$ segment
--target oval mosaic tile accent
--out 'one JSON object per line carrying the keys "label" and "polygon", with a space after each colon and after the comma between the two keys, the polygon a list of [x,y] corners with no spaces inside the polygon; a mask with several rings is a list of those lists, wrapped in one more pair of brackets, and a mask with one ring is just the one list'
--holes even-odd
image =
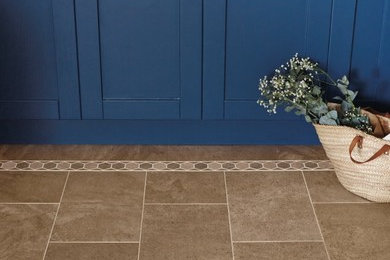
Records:
{"label": "oval mosaic tile accent", "polygon": [[325,171],[334,169],[330,161],[324,160],[259,160],[237,161],[70,161],[48,160],[5,160],[0,162],[0,171],[87,171]]}

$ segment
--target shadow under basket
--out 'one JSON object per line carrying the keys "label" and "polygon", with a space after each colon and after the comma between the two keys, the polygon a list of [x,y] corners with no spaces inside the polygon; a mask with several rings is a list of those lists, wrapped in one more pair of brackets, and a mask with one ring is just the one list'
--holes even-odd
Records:
{"label": "shadow under basket", "polygon": [[321,142],[328,157],[334,166],[336,174],[340,182],[346,189],[355,194],[362,197],[375,202],[390,202],[390,142],[365,133],[353,128],[342,126],[332,126],[315,124],[314,126]]}

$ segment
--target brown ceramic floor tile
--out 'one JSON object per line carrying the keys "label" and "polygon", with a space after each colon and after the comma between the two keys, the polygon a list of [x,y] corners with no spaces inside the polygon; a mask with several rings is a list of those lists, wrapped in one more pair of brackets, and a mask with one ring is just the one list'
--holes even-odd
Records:
{"label": "brown ceramic floor tile", "polygon": [[214,146],[194,146],[152,145],[147,146],[137,145],[2,145],[0,148],[0,160],[15,159],[19,159],[30,160],[34,159],[43,160],[107,160],[241,160],[290,159],[294,160],[305,159],[327,159],[324,151],[321,146],[284,146],[236,145]]}
{"label": "brown ceramic floor tile", "polygon": [[0,202],[43,202],[54,203],[59,202],[65,182],[67,174],[66,172],[49,172],[0,172]]}
{"label": "brown ceramic floor tile", "polygon": [[227,207],[223,205],[203,206],[163,205],[146,205],[144,215],[140,259],[143,260],[165,260],[200,259],[217,260],[232,259],[230,236],[228,222],[228,216]]}
{"label": "brown ceramic floor tile", "polygon": [[107,260],[137,260],[138,254],[138,243],[130,244],[98,243],[99,244],[93,243],[65,243],[50,243],[48,250],[46,254],[45,260],[88,260],[92,259]]}
{"label": "brown ceramic floor tile", "polygon": [[42,260],[48,239],[57,208],[57,205],[33,205],[0,205],[0,259],[13,259],[11,260],[27,259],[32,260],[37,259]]}
{"label": "brown ceramic floor tile", "polygon": [[323,242],[299,242],[297,243],[289,242],[287,243],[235,243],[234,246],[235,260],[303,260],[328,260],[327,256]]}
{"label": "brown ceramic floor tile", "polygon": [[365,203],[363,204],[319,204],[315,205],[316,212],[319,220],[327,248],[330,254],[332,260],[386,260],[390,259],[390,204],[377,204]]}
{"label": "brown ceramic floor tile", "polygon": [[338,180],[335,173],[330,171],[325,172],[305,172],[305,177],[311,197],[313,202],[365,202],[368,201],[350,192],[343,187]]}
{"label": "brown ceramic floor tile", "polygon": [[226,203],[226,196],[223,172],[148,172],[145,202],[150,203]]}
{"label": "brown ceramic floor tile", "polygon": [[300,172],[242,172],[238,173],[227,173],[227,186],[233,237],[233,241],[272,241],[276,240],[280,241],[291,240],[317,240],[321,238],[312,208],[302,176]]}
{"label": "brown ceramic floor tile", "polygon": [[138,241],[140,225],[142,205],[124,205],[108,203],[85,203],[81,202],[67,203],[66,202],[61,204],[52,236],[52,241]]}
{"label": "brown ceramic floor tile", "polygon": [[87,202],[106,203],[129,204],[135,204],[139,205],[143,200],[145,180],[145,173],[141,172],[70,172],[69,177],[62,202]]}
{"label": "brown ceramic floor tile", "polygon": [[52,237],[53,241],[137,241],[139,236],[145,181],[145,173],[129,172],[76,172],[70,174],[58,215]]}

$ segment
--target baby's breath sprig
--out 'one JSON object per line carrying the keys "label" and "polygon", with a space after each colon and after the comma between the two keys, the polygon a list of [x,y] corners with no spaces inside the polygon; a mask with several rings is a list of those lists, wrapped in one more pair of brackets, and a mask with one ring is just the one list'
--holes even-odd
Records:
{"label": "baby's breath sprig", "polygon": [[[282,65],[276,69],[274,74],[270,79],[266,76],[259,81],[259,88],[262,98],[257,101],[259,105],[265,108],[267,112],[275,114],[279,106],[284,105],[287,112],[294,110],[297,115],[304,115],[307,122],[332,125],[346,125],[351,126],[369,133],[372,132],[372,128],[366,116],[360,114],[360,109],[354,106],[353,101],[357,93],[348,89],[349,82],[345,76],[343,78],[336,81],[332,79],[329,74],[319,67],[318,63],[312,61],[309,57],[305,58],[300,58],[296,53],[287,63]],[[334,111],[330,111],[323,97],[325,86],[333,86],[338,88],[345,98],[335,97],[341,101],[341,109],[340,113]]]}
{"label": "baby's breath sprig", "polygon": [[285,110],[289,111],[296,109],[296,113],[305,115],[306,120],[312,122],[317,122],[320,118],[321,114],[313,113],[310,108],[314,105],[313,100],[316,103],[320,102],[325,107],[327,106],[321,99],[322,90],[319,86],[319,79],[318,75],[322,73],[318,67],[318,63],[313,62],[308,58],[299,58],[297,53],[286,64],[275,70],[275,73],[270,80],[266,76],[259,81],[259,89],[263,98],[258,100],[258,104],[266,108],[269,113],[277,113],[277,107],[281,105],[288,105]]}

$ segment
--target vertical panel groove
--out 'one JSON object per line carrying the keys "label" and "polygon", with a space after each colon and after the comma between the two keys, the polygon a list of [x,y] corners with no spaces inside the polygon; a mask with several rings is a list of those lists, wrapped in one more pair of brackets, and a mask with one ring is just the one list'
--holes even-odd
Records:
{"label": "vertical panel groove", "polygon": [[73,4],[74,26],[75,33],[76,47],[76,51],[77,69],[77,74],[78,90],[79,98],[78,96],[79,102],[79,107],[80,119],[83,119],[82,110],[82,106],[81,101],[82,103],[81,97],[80,78],[80,67],[79,56],[78,33],[77,26],[76,7],[76,0],[73,0]]}
{"label": "vertical panel groove", "polygon": [[333,17],[335,5],[335,0],[331,0],[331,10],[329,18],[329,31],[328,33],[329,37],[328,42],[327,55],[326,70],[330,69],[329,68],[330,50],[332,38],[332,33],[331,33],[333,29]]}
{"label": "vertical panel groove", "polygon": [[224,65],[223,84],[223,101],[222,103],[223,119],[227,118],[226,117],[225,105],[226,95],[226,84],[227,66],[227,46],[228,32],[227,28],[228,24],[228,10],[229,0],[226,0],[225,5],[225,11],[224,9],[225,14],[224,33],[225,31],[224,46]]}
{"label": "vertical panel groove", "polygon": [[[183,97],[183,93],[182,74],[182,68],[181,53],[182,55],[181,46],[181,5],[181,1],[183,0],[178,0],[178,41],[179,51],[178,49],[179,54],[178,56],[179,72],[178,79],[179,77],[180,95],[180,99],[184,98]],[[179,105],[179,114],[181,118],[182,116],[182,102],[180,102]]]}
{"label": "vertical panel groove", "polygon": [[[380,68],[381,68],[381,63],[383,52],[383,43],[385,36],[386,24],[388,13],[389,2],[388,0],[384,0],[383,10],[382,19],[381,30],[381,34],[380,38],[378,56],[377,63],[377,67]],[[378,87],[376,87],[375,91],[375,95],[374,97],[376,102],[378,98]],[[380,76],[382,76],[382,73],[380,73]]]}
{"label": "vertical panel groove", "polygon": [[201,17],[201,69],[200,74],[201,72],[200,88],[201,86],[200,95],[200,119],[203,120],[204,118],[204,105],[203,101],[204,89],[204,84],[203,80],[204,76],[204,1],[206,0],[202,0],[201,7],[202,12]]}
{"label": "vertical panel groove", "polygon": [[305,9],[306,10],[305,13],[306,13],[305,18],[305,28],[304,45],[304,54],[305,56],[309,56],[310,54],[308,52],[308,39],[309,27],[310,21],[309,23],[310,13],[310,1],[312,0],[306,0]]}
{"label": "vertical panel groove", "polygon": [[55,49],[56,59],[57,88],[58,90],[58,110],[60,119],[80,119],[81,117],[80,101],[78,64],[77,35],[74,8],[74,1],[60,0],[51,0],[53,25],[53,36]]}
{"label": "vertical panel groove", "polygon": [[[102,59],[102,50],[101,45],[102,47],[101,38],[101,34],[100,11],[100,6],[99,4],[100,0],[96,0],[97,12],[97,16],[98,36],[99,54],[99,61],[100,67],[99,65],[100,75],[100,94],[103,100],[104,97],[103,80]],[[103,120],[105,117],[105,113],[104,106],[102,106],[102,114]]]}
{"label": "vertical panel groove", "polygon": [[[54,18],[55,20],[54,13],[54,6],[53,1],[50,1],[51,9],[51,17],[53,22],[51,27],[52,31],[52,39],[54,43],[54,53],[55,51],[56,55],[58,50],[55,37],[55,33]],[[59,118],[61,118],[60,111],[60,97],[59,80],[59,76],[58,64],[56,64],[55,68],[56,74],[57,90],[58,108],[58,112]]]}
{"label": "vertical panel groove", "polygon": [[351,78],[352,60],[354,50],[355,36],[355,32],[357,19],[357,15],[358,1],[360,0],[355,0],[354,11],[353,21],[352,34],[351,49],[350,47],[349,60],[348,77],[349,78]]}

